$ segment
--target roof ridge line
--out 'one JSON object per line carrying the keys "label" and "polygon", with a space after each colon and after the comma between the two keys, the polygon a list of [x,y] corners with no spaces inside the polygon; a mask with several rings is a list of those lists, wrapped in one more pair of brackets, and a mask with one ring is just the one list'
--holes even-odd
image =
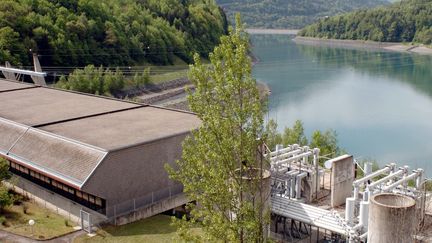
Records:
{"label": "roof ridge line", "polygon": [[32,89],[36,88],[40,88],[40,86],[29,86],[31,87],[26,87],[13,89],[7,90],[0,90],[0,93],[7,93],[17,91]]}
{"label": "roof ridge line", "polygon": [[56,121],[38,124],[31,126],[34,128],[40,128],[46,126],[47,126],[58,124],[65,123],[73,121],[85,119],[100,116],[102,116],[115,113],[141,108],[148,107],[148,105],[140,104],[142,105],[139,105],[134,107],[130,107],[116,110],[98,113],[88,115],[77,117],[60,120]]}
{"label": "roof ridge line", "polygon": [[73,139],[66,137],[37,128],[6,119],[6,118],[0,116],[0,121],[6,122],[20,127],[28,129],[27,130],[27,132],[31,130],[40,133],[56,138],[61,139],[67,142],[73,143],[77,145],[93,149],[94,150],[101,152],[108,153],[109,151],[105,149],[89,144]]}

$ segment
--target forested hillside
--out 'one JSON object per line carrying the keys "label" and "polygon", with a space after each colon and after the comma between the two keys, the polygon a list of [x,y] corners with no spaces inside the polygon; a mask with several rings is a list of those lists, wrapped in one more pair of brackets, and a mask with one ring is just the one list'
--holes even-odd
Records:
{"label": "forested hillside", "polygon": [[243,21],[245,21],[248,27],[273,28],[301,28],[313,22],[322,17],[335,15],[341,13],[348,12],[356,9],[373,7],[389,3],[385,0],[217,0],[218,4],[228,13],[229,19],[233,19],[233,15],[237,12],[241,12]]}
{"label": "forested hillside", "polygon": [[15,65],[29,65],[31,61],[30,49],[39,55],[42,65],[67,66],[82,66],[89,64],[112,66],[124,64],[129,65],[148,62],[158,64],[170,64],[177,57],[189,63],[194,52],[198,52],[204,55],[211,51],[221,35],[226,33],[227,25],[226,18],[222,10],[211,0],[119,0],[0,0],[0,63],[8,61]]}
{"label": "forested hillside", "polygon": [[368,40],[384,42],[415,42],[427,44],[432,44],[432,0],[403,0],[389,6],[368,10],[359,11],[321,20],[303,29],[299,34],[305,36],[333,39],[347,39]]}

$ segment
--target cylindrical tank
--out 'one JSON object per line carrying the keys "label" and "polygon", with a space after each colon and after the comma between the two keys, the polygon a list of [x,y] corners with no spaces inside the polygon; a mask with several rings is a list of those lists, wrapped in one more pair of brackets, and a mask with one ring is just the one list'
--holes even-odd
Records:
{"label": "cylindrical tank", "polygon": [[409,243],[413,242],[413,236],[415,228],[415,200],[409,197],[402,195],[387,193],[374,195],[370,198],[368,228],[368,243],[393,243],[397,242],[404,243]]}

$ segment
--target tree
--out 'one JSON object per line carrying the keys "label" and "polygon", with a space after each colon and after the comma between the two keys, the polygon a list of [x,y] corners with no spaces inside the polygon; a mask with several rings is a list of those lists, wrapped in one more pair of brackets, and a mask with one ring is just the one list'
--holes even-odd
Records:
{"label": "tree", "polygon": [[292,128],[286,127],[283,134],[282,138],[283,142],[284,145],[297,144],[301,146],[304,146],[308,144],[308,143],[307,139],[304,133],[304,129],[303,124],[300,120],[297,120]]}
{"label": "tree", "polygon": [[9,170],[9,166],[8,162],[4,159],[0,157],[0,213],[6,207],[12,204],[13,202],[13,198],[8,191],[8,189],[2,184],[1,184],[3,180],[9,179],[11,176]]}
{"label": "tree", "polygon": [[266,126],[266,130],[267,138],[266,143],[269,149],[274,151],[277,144],[282,144],[283,139],[281,134],[277,131],[277,123],[275,120],[271,119],[267,122]]}
{"label": "tree", "polygon": [[320,155],[326,157],[328,157],[326,158],[320,159],[320,163],[322,164],[329,157],[334,157],[340,154],[342,150],[338,147],[337,142],[337,135],[335,131],[330,129],[324,132],[322,132],[318,130],[314,132],[313,132],[310,144],[309,146],[313,148],[319,148],[320,150]]}
{"label": "tree", "polygon": [[[170,176],[184,185],[184,191],[190,200],[196,202],[199,206],[189,204],[191,222],[181,221],[180,226],[180,236],[188,240],[234,242],[261,242],[265,241],[264,226],[269,220],[269,213],[264,204],[263,200],[246,200],[262,194],[262,173],[254,173],[256,168],[264,168],[264,162],[262,156],[258,156],[258,149],[262,144],[259,138],[264,138],[263,119],[264,108],[255,81],[251,75],[251,61],[248,55],[248,40],[238,17],[236,29],[230,29],[228,36],[224,36],[220,39],[221,43],[210,55],[210,65],[203,65],[198,55],[194,56],[195,64],[190,67],[189,77],[195,88],[195,92],[189,92],[188,99],[191,109],[202,121],[202,126],[184,141],[182,159],[177,162],[178,169],[166,166]],[[188,231],[191,224],[198,221],[202,225],[205,239],[194,236]],[[251,180],[244,180],[245,175]]]}

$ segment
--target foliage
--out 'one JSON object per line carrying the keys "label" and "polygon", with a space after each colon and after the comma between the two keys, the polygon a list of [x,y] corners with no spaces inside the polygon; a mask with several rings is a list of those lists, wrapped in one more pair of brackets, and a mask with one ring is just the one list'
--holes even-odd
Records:
{"label": "foliage", "polygon": [[330,129],[323,132],[319,130],[314,131],[312,135],[309,143],[304,131],[303,123],[299,119],[295,122],[292,128],[286,126],[282,134],[277,131],[277,123],[272,119],[267,122],[266,128],[266,133],[268,134],[267,145],[271,150],[274,150],[277,144],[281,144],[285,146],[296,144],[303,146],[308,146],[312,148],[320,148],[320,155],[326,157],[320,159],[321,165],[325,161],[330,157],[334,157],[340,155],[343,151],[339,148],[337,139],[337,135],[335,131]]}
{"label": "foliage", "polygon": [[0,211],[1,213],[4,209],[5,208],[13,204],[13,199],[8,190],[4,185],[0,186]]}
{"label": "foliage", "polygon": [[266,126],[266,130],[267,136],[266,145],[267,145],[269,149],[274,150],[277,144],[284,144],[283,141],[282,134],[277,131],[277,123],[275,120],[271,119],[267,122]]}
{"label": "foliage", "polygon": [[88,65],[83,69],[77,69],[71,74],[67,77],[62,76],[55,86],[59,88],[77,91],[87,93],[102,95],[110,95],[114,92],[119,91],[124,87],[125,79],[124,75],[120,70],[112,71],[109,69],[105,69],[101,66],[102,67],[97,68],[92,65]]}
{"label": "foliage", "polygon": [[[230,35],[221,38],[221,43],[210,55],[210,65],[203,65],[198,55],[195,55],[195,64],[190,67],[190,79],[195,86],[195,92],[189,92],[188,99],[191,109],[202,121],[202,126],[184,141],[182,160],[177,161],[178,171],[167,165],[170,176],[184,185],[184,190],[191,201],[196,201],[200,206],[189,205],[191,222],[184,221],[180,224],[184,227],[179,231],[185,240],[202,241],[245,242],[262,242],[265,237],[263,233],[264,225],[269,221],[269,214],[265,209],[262,200],[246,200],[247,196],[259,195],[261,191],[261,173],[248,174],[256,168],[262,168],[264,161],[257,155],[261,142],[258,138],[263,138],[263,107],[255,81],[251,75],[251,61],[248,55],[248,40],[240,24],[238,17],[236,30],[230,30]],[[204,236],[189,237],[189,225],[199,220],[204,232]],[[242,179],[240,175],[247,175],[253,178],[247,181]]]}
{"label": "foliage", "polygon": [[287,145],[292,144],[297,144],[301,146],[304,146],[308,144],[308,141],[304,133],[303,123],[299,120],[297,120],[292,128],[286,127],[284,130],[283,137],[282,135],[283,144]]}
{"label": "foliage", "polygon": [[351,11],[357,9],[374,7],[380,5],[388,4],[387,0],[274,0],[270,1],[252,0],[216,0],[227,13],[231,20],[236,12],[241,13],[248,27],[271,28],[301,28],[325,16],[330,16]]}
{"label": "foliage", "polygon": [[139,86],[145,85],[150,83],[150,68],[146,68],[141,74],[136,73],[133,78],[133,82],[136,87],[141,87]]}
{"label": "foliage", "polygon": [[362,10],[321,20],[316,23],[306,27],[298,35],[332,39],[343,39],[366,40],[385,42],[417,42],[427,44],[432,44],[432,2],[429,0],[404,0],[388,6],[369,10]]}
{"label": "foliage", "polygon": [[[0,230],[11,232],[11,233],[39,240],[44,239],[49,239],[70,233],[74,231],[73,227],[65,225],[65,218],[55,213],[49,209],[40,206],[35,203],[28,201],[24,201],[18,205],[12,205],[3,211],[2,216],[4,216],[6,220],[5,224],[0,225]],[[29,226],[28,221],[32,218],[35,222],[34,226]],[[27,209],[27,214],[22,213],[25,206]],[[73,225],[71,222],[69,225]]]}
{"label": "foliage", "polygon": [[340,154],[340,149],[337,144],[337,135],[335,131],[330,129],[323,132],[322,132],[318,130],[313,132],[309,146],[313,148],[319,148],[320,150],[320,156],[323,156],[327,158],[324,158],[320,159],[320,163],[325,163],[323,162],[329,158],[335,157]]}
{"label": "foliage", "polygon": [[9,171],[9,165],[8,161],[2,158],[0,158],[0,212],[6,207],[11,205],[13,202],[13,197],[9,192],[7,188],[2,184],[1,183],[4,180],[8,179],[12,176],[11,175]]}
{"label": "foliage", "polygon": [[9,171],[9,162],[6,160],[0,157],[0,181],[6,180],[10,178],[11,177],[11,173]]}
{"label": "foliage", "polygon": [[148,62],[159,64],[171,64],[176,56],[188,62],[191,61],[193,52],[199,52],[205,56],[217,43],[221,35],[226,33],[227,27],[226,17],[213,0],[190,0],[186,1],[166,0],[161,1],[157,0],[108,0],[102,1],[92,0],[3,0],[0,3],[0,64],[9,61],[14,65],[29,65],[31,61],[30,49],[40,55],[42,66],[84,66],[90,64],[107,66]]}

